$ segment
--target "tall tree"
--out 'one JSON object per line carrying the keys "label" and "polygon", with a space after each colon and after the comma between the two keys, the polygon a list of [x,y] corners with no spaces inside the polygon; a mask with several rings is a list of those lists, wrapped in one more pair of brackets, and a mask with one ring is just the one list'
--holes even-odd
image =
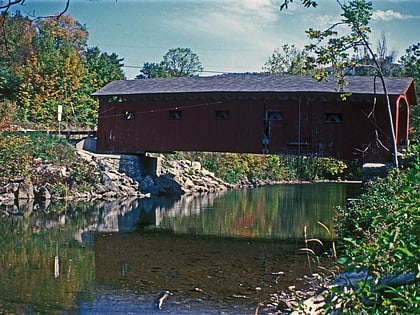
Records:
{"label": "tall tree", "polygon": [[85,72],[80,54],[86,42],[87,35],[71,17],[64,17],[58,23],[55,18],[45,19],[38,24],[39,29],[38,33],[34,36],[33,45],[34,52],[22,67],[21,74],[24,79],[20,85],[18,96],[18,112],[22,121],[41,123],[48,125],[52,124],[56,121],[57,105],[63,105],[65,109],[63,115],[65,119],[70,119],[73,112],[69,107],[72,103],[76,92],[80,85],[80,79]]}
{"label": "tall tree", "polygon": [[168,51],[163,57],[163,61],[159,63],[151,63],[145,62],[139,74],[136,78],[140,79],[174,77],[186,77],[197,76],[203,69],[201,63],[197,54],[193,52],[190,48],[173,48]]}
{"label": "tall tree", "polygon": [[171,77],[171,75],[165,68],[165,64],[164,66],[163,62],[159,63],[152,63],[146,62],[141,70],[139,75],[136,76],[136,79],[145,79],[160,78]]}
{"label": "tall tree", "polygon": [[10,16],[6,13],[0,15],[0,95],[0,99],[7,99],[12,100],[15,98],[21,79],[17,74],[17,71],[22,64],[30,57],[33,51],[32,46],[32,39],[36,31],[36,29],[31,20],[20,15]]}
{"label": "tall tree", "polygon": [[93,128],[97,123],[98,102],[90,96],[94,91],[102,87],[111,81],[124,79],[124,74],[122,70],[122,63],[123,59],[118,57],[115,53],[109,54],[100,51],[96,46],[87,50],[84,55],[84,64],[86,71],[81,80],[81,84],[75,95],[75,100],[73,108],[79,120],[82,124]]}
{"label": "tall tree", "polygon": [[304,75],[311,74],[311,71],[306,68],[306,63],[307,53],[305,50],[299,51],[295,45],[290,45],[286,44],[282,46],[282,50],[278,49],[275,50],[272,55],[265,64],[263,70],[267,72],[272,75]]}
{"label": "tall tree", "polygon": [[163,57],[163,63],[167,72],[168,71],[173,77],[186,77],[197,76],[199,72],[203,70],[201,63],[197,54],[193,52],[190,48],[173,48],[168,51]]}
{"label": "tall tree", "polygon": [[[390,135],[395,135],[391,107],[382,69],[379,62],[368,41],[371,30],[369,24],[372,13],[372,3],[364,0],[353,0],[343,3],[339,0],[335,0],[342,10],[342,20],[332,25],[327,30],[319,30],[309,29],[307,32],[309,38],[315,42],[307,46],[308,50],[315,54],[310,60],[314,68],[318,68],[318,72],[315,77],[319,80],[325,79],[331,74],[325,66],[329,66],[333,69],[332,73],[337,78],[337,82],[341,89],[346,85],[345,77],[347,69],[354,67],[355,61],[351,59],[351,54],[354,50],[365,49],[373,61],[373,65],[377,74],[381,81],[385,96],[388,115]],[[395,136],[391,136],[394,165],[398,169],[398,154]],[[339,36],[339,28],[344,26],[348,32],[343,35]],[[347,97],[343,92],[342,97]],[[381,143],[379,139],[376,140]]]}
{"label": "tall tree", "polygon": [[90,81],[89,83],[92,87],[93,91],[98,89],[102,87],[108,83],[115,80],[124,80],[124,74],[122,70],[123,64],[124,59],[119,57],[116,53],[109,54],[100,51],[99,47],[88,48],[84,54],[85,58],[85,65],[90,75]]}
{"label": "tall tree", "polygon": [[[381,37],[377,42],[376,50],[374,52],[376,58],[381,71],[384,76],[398,76],[402,71],[400,66],[396,62],[395,58],[396,52],[388,50],[386,38],[383,33]],[[370,56],[369,52],[365,47],[359,51],[353,56],[354,68],[355,75],[359,75],[363,76],[366,75],[377,75],[377,72],[373,58]]]}

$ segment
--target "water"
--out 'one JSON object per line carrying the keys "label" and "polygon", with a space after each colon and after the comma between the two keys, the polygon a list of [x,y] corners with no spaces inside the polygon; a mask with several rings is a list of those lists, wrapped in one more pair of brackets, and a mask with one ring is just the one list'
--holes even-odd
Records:
{"label": "water", "polygon": [[[303,230],[306,225],[308,238],[319,238],[325,240],[325,247],[316,249],[319,255],[328,251],[334,233],[332,227],[333,207],[345,204],[345,198],[357,196],[361,186],[357,184],[325,184],[283,185],[232,191],[221,194],[198,197],[183,197],[178,200],[152,199],[135,199],[111,202],[55,204],[42,209],[33,209],[30,204],[22,206],[20,212],[4,209],[0,224],[0,314],[242,314],[254,314],[259,303],[267,303],[271,294],[291,286],[305,286],[304,276],[317,271],[317,266],[299,249],[304,247]],[[171,294],[159,312],[153,303],[160,291],[168,289]],[[258,314],[266,314],[269,310],[261,307]],[[325,253],[324,264],[330,263]],[[329,231],[321,226],[318,221],[323,223]]]}

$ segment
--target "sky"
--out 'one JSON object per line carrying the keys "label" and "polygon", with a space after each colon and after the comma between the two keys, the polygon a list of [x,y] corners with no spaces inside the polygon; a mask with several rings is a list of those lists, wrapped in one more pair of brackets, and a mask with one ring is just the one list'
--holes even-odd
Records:
{"label": "sky", "polygon": [[[86,26],[89,33],[89,47],[98,47],[102,52],[115,53],[124,60],[124,71],[127,79],[134,79],[145,62],[161,62],[163,56],[169,49],[178,47],[189,48],[198,56],[205,71],[199,75],[212,75],[220,73],[243,72],[260,72],[266,62],[276,49],[288,44],[302,49],[309,41],[305,33],[309,28],[323,29],[340,20],[341,12],[335,0],[319,0],[318,8],[305,8],[296,0],[290,5],[288,10],[279,11],[282,0],[71,0],[67,13]],[[420,42],[420,0],[371,0],[373,4],[373,13],[370,25],[372,30],[370,41],[373,48],[377,47],[378,40],[385,35],[388,50],[401,57],[409,46]],[[25,14],[34,14],[38,16],[51,15],[64,9],[66,0],[26,0],[25,5],[13,7]]]}

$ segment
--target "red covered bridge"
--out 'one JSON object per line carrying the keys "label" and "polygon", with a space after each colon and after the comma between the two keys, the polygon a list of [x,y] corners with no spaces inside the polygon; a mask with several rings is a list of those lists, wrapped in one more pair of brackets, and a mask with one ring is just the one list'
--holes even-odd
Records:
{"label": "red covered bridge", "polygon": [[97,150],[104,153],[132,153],[186,151],[199,151],[307,155],[334,157],[345,160],[358,159],[365,161],[385,162],[392,161],[393,152],[392,137],[396,139],[399,149],[408,145],[409,118],[410,106],[418,104],[412,78],[386,78],[386,84],[390,100],[395,134],[391,133],[384,93],[379,78],[350,76],[346,79],[349,83],[344,90],[352,94],[343,101],[334,81],[320,83],[308,76],[223,75],[218,76],[139,80],[113,81],[93,94],[99,99],[99,110]]}

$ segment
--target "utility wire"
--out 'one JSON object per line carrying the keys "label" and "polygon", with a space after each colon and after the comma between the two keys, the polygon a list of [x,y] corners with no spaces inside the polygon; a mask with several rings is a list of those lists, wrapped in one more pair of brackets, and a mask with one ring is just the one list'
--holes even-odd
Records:
{"label": "utility wire", "polygon": [[[204,103],[189,105],[182,106],[178,106],[167,108],[157,109],[153,109],[145,111],[138,111],[132,113],[136,114],[142,114],[155,113],[165,111],[196,108],[199,107],[203,107],[213,105],[220,104],[224,103],[221,101],[217,101],[219,102]],[[122,115],[120,114],[112,114],[114,115],[109,115],[103,116],[100,118],[106,118],[119,117]],[[98,114],[100,115],[108,111],[116,108],[117,107],[112,107],[112,108]]]}

